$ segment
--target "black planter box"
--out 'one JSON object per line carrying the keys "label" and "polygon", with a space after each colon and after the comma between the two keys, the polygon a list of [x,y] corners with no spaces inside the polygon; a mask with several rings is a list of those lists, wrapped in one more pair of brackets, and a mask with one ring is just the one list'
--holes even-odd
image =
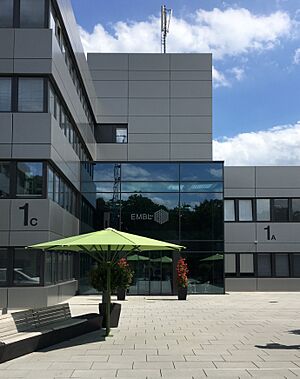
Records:
{"label": "black planter box", "polygon": [[[115,303],[111,303],[110,310],[111,308],[110,319],[110,326],[111,328],[115,328],[118,327],[119,320],[120,316],[121,308],[121,304]],[[105,314],[106,304],[104,303],[99,303],[99,312],[102,317],[103,317],[103,321],[102,325],[105,326],[106,324],[106,319]]]}
{"label": "black planter box", "polygon": [[126,289],[124,288],[117,288],[117,300],[123,300],[121,301],[125,300],[126,296]]}
{"label": "black planter box", "polygon": [[187,288],[185,287],[186,288],[182,287],[178,287],[178,300],[186,300],[187,296]]}

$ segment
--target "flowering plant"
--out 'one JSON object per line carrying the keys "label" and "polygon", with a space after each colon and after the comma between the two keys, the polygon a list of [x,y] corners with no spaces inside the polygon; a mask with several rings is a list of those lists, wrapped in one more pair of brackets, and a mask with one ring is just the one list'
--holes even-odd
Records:
{"label": "flowering plant", "polygon": [[177,280],[178,286],[183,288],[187,288],[188,284],[188,279],[187,275],[189,271],[188,268],[185,258],[180,257],[180,258],[177,263],[176,269],[177,273]]}
{"label": "flowering plant", "polygon": [[132,281],[133,275],[134,273],[127,261],[126,258],[122,258],[117,262],[118,270],[118,276],[117,280],[118,284],[118,287],[123,288],[128,288],[130,285]]}

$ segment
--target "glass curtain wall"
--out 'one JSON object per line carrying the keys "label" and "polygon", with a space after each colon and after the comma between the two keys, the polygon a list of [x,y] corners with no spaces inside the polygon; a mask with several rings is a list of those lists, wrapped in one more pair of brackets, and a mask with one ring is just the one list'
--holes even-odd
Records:
{"label": "glass curtain wall", "polygon": [[[194,293],[224,293],[223,247],[224,243],[223,190],[223,164],[214,163],[97,163],[94,167],[94,181],[86,180],[82,182],[82,192],[84,197],[96,208],[95,229],[99,230],[110,226],[128,232],[181,244],[188,248],[183,254],[186,258],[190,269],[189,292]],[[133,294],[167,294],[176,292],[175,268],[179,255],[160,252],[149,252],[129,257],[129,261],[135,272],[134,281],[128,292]]]}

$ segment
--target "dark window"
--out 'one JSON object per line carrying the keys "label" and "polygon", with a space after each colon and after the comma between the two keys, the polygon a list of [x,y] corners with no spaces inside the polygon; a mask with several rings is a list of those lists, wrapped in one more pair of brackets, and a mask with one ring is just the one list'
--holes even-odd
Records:
{"label": "dark window", "polygon": [[300,199],[292,199],[292,221],[300,221]]}
{"label": "dark window", "polygon": [[56,103],[55,94],[53,88],[49,82],[49,106],[48,111],[56,118],[57,118],[56,109]]}
{"label": "dark window", "polygon": [[273,215],[272,221],[283,222],[289,221],[289,214],[288,203],[288,199],[273,199],[273,204],[272,217]]}
{"label": "dark window", "polygon": [[5,198],[9,196],[10,192],[10,163],[8,162],[0,162],[0,198]]}
{"label": "dark window", "polygon": [[8,278],[7,277],[8,258],[8,253],[7,249],[0,248],[0,285],[2,285],[6,283]]}
{"label": "dark window", "polygon": [[1,0],[0,3],[0,27],[7,28],[12,28],[13,26],[13,0]]}
{"label": "dark window", "polygon": [[227,221],[235,221],[235,204],[234,200],[224,200],[224,220]]}
{"label": "dark window", "polygon": [[300,254],[294,254],[293,257],[293,275],[296,277],[300,277]]}
{"label": "dark window", "polygon": [[40,162],[17,162],[17,195],[26,197],[27,196],[41,196],[43,188],[43,164]]}
{"label": "dark window", "polygon": [[180,176],[181,181],[223,181],[223,171],[221,163],[201,163],[197,164],[191,163],[181,163],[180,166]]}
{"label": "dark window", "polygon": [[18,111],[23,112],[43,112],[44,108],[44,78],[19,78],[18,97]]}
{"label": "dark window", "polygon": [[20,28],[45,28],[45,0],[20,0]]}
{"label": "dark window", "polygon": [[257,221],[270,221],[270,199],[257,199],[256,201],[257,217]]}
{"label": "dark window", "polygon": [[2,77],[1,79],[0,77],[0,112],[10,112],[11,110],[11,100],[12,96],[11,89],[11,78],[6,78]]}
{"label": "dark window", "polygon": [[271,266],[271,255],[269,254],[258,254],[257,259],[257,269],[258,277],[270,277],[272,273]]}
{"label": "dark window", "polygon": [[289,275],[289,258],[288,254],[276,254],[275,257],[275,275],[278,277],[288,277]]}
{"label": "dark window", "polygon": [[52,257],[53,257],[55,253],[53,253],[45,252],[45,268],[44,277],[45,285],[50,284],[54,282],[53,274]]}
{"label": "dark window", "polygon": [[49,166],[48,168],[48,198],[51,198],[49,199],[54,200],[54,175],[53,171]]}
{"label": "dark window", "polygon": [[32,285],[39,285],[40,281],[40,253],[35,251],[28,252],[26,249],[16,248],[14,258],[14,272],[13,276],[14,278],[14,284],[23,286]]}
{"label": "dark window", "polygon": [[127,143],[128,138],[127,133],[128,135],[128,125],[126,124],[98,124],[95,129],[95,138],[97,142],[102,143]]}

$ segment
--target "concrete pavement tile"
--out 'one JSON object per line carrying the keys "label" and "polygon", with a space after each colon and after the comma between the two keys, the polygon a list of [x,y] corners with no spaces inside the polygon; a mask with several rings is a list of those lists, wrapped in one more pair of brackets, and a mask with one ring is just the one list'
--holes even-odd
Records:
{"label": "concrete pavement tile", "polygon": [[245,369],[250,368],[257,368],[257,367],[252,361],[236,362],[221,362],[215,361],[213,362],[217,368],[229,369],[234,368],[232,369],[239,368],[243,368]]}
{"label": "concrete pavement tile", "polygon": [[4,371],[0,371],[0,378],[6,379],[7,378],[22,378],[29,373],[33,374],[27,370],[2,370]]}
{"label": "concrete pavement tile", "polygon": [[174,362],[174,365],[176,369],[182,369],[203,368],[215,368],[215,366],[212,361],[194,361],[192,362]]}
{"label": "concrete pavement tile", "polygon": [[117,373],[117,370],[74,370],[73,374],[72,374],[71,378],[79,378],[98,379],[104,377],[115,378]]}
{"label": "concrete pavement tile", "polygon": [[144,349],[140,350],[130,349],[123,349],[122,354],[123,355],[127,355],[146,354],[157,355],[158,350],[156,349]]}
{"label": "concrete pavement tile", "polygon": [[271,361],[267,362],[255,362],[258,367],[267,369],[268,368],[299,368],[299,366],[292,362],[283,361],[285,362],[279,361]]}
{"label": "concrete pavement tile", "polygon": [[115,369],[132,369],[134,360],[130,359],[126,361],[114,362],[109,362],[111,361],[105,362],[94,362],[92,365],[91,369],[93,370],[102,369],[100,370]]}
{"label": "concrete pavement tile", "polygon": [[291,378],[296,379],[297,375],[297,374],[287,369],[262,369],[254,370],[250,369],[248,370],[251,376],[255,378],[268,378],[272,379],[277,378]]}
{"label": "concrete pavement tile", "polygon": [[71,369],[75,370],[76,369],[90,369],[92,366],[93,362],[91,361],[89,362],[52,362],[50,366],[49,365],[49,369],[55,370],[56,369],[60,370]]}
{"label": "concrete pavement tile", "polygon": [[125,379],[132,378],[137,378],[139,379],[145,377],[157,378],[161,378],[161,373],[159,369],[139,369],[133,370],[123,369],[119,369],[117,373],[117,378],[127,378]]}
{"label": "concrete pavement tile", "polygon": [[[230,379],[235,378],[248,379],[252,377],[250,375],[246,370],[242,369],[231,370],[215,369],[204,369],[206,376],[211,379],[214,378],[222,378],[220,379],[226,378]],[[198,377],[195,374],[195,379]]]}
{"label": "concrete pavement tile", "polygon": [[206,376],[204,372],[201,368],[196,368],[194,369],[177,369],[173,370],[169,369],[162,369],[161,371],[163,379],[164,378],[173,378],[184,379],[197,376],[197,377],[202,378],[206,378]]}
{"label": "concrete pavement tile", "polygon": [[157,355],[151,356],[153,355],[147,355],[147,361],[150,362],[167,362],[172,361],[170,362],[177,361],[185,361],[185,359],[183,355],[177,355],[173,354],[175,355]]}
{"label": "concrete pavement tile", "polygon": [[9,370],[37,370],[48,369],[52,363],[53,362],[33,362],[29,361],[29,362],[24,361],[15,363],[12,361],[11,365],[8,366]]}
{"label": "concrete pavement tile", "polygon": [[174,369],[174,366],[172,361],[161,361],[157,362],[134,362],[133,367],[134,371],[136,369],[158,369],[167,368]]}
{"label": "concrete pavement tile", "polygon": [[33,379],[40,378],[51,379],[55,377],[63,378],[66,377],[71,377],[72,374],[74,370],[33,370],[35,371],[30,371],[22,378],[29,379]]}
{"label": "concrete pavement tile", "polygon": [[200,361],[222,361],[224,360],[221,354],[205,353],[202,354],[189,356],[190,355],[185,355],[185,359],[187,362]]}
{"label": "concrete pavement tile", "polygon": [[117,349],[119,350],[87,350],[85,353],[85,355],[89,356],[90,355],[98,355],[98,356],[102,355],[106,356],[111,355],[119,355],[119,357],[122,353],[122,349]]}
{"label": "concrete pavement tile", "polygon": [[[74,355],[76,356],[71,356],[68,360],[72,362],[93,362],[97,361],[98,362],[107,362],[110,356],[106,355]],[[120,358],[120,356],[117,357]]]}

